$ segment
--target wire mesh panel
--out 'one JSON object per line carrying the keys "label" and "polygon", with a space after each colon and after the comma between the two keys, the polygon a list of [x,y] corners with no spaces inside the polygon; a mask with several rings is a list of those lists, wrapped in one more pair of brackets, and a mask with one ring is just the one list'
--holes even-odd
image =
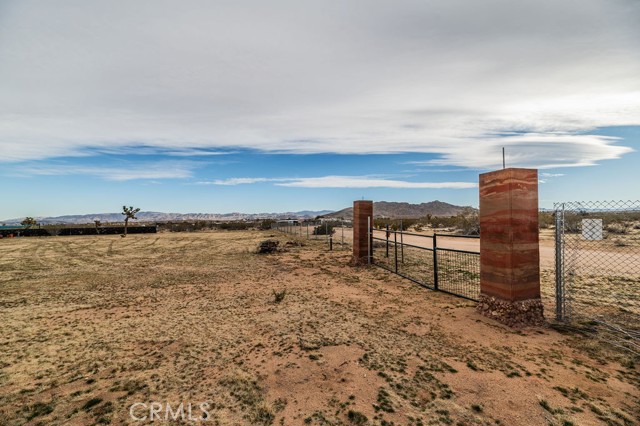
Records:
{"label": "wire mesh panel", "polygon": [[[477,301],[480,291],[480,271],[479,252],[473,251],[451,249],[438,247],[437,242],[438,235],[426,235],[388,230],[386,231],[375,231],[371,239],[373,263],[426,287],[436,290],[441,290],[455,295]],[[469,238],[468,236],[448,235],[439,236],[457,240],[461,238]],[[457,244],[451,241],[447,244]]]}
{"label": "wire mesh panel", "polygon": [[287,234],[304,239],[325,241],[331,249],[342,249],[346,250],[350,249],[350,241],[348,240],[351,222],[342,220],[314,221],[280,220],[272,225],[272,229],[278,230]]}
{"label": "wire mesh panel", "polygon": [[[374,264],[375,264],[415,282],[425,287],[434,288],[433,249],[426,247],[432,244],[430,236],[420,236],[418,238],[413,234],[415,244],[404,243],[402,237],[406,234],[393,231],[389,231],[388,236],[384,238],[376,237],[372,237],[373,259]],[[419,240],[424,238],[424,242]]]}
{"label": "wire mesh panel", "polygon": [[434,289],[434,269],[433,250],[422,247],[414,246],[406,244],[401,244],[399,248],[398,259],[398,274],[429,288]]}
{"label": "wire mesh panel", "polygon": [[397,247],[394,241],[376,237],[372,237],[372,259],[374,264],[392,272],[396,272],[396,258],[395,254]]}
{"label": "wire mesh panel", "polygon": [[557,315],[558,319],[589,326],[602,325],[607,329],[619,334],[628,345],[634,346],[640,352],[640,270],[640,201],[613,201],[609,202],[575,202],[563,203],[555,205],[556,221],[556,269]]}
{"label": "wire mesh panel", "polygon": [[478,300],[480,293],[480,254],[476,252],[437,248],[437,271],[438,289],[444,291],[473,300]]}

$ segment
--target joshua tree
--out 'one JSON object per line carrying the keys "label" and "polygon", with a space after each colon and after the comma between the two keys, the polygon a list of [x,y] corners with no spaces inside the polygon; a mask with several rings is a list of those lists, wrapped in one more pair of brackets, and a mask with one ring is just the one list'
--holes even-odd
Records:
{"label": "joshua tree", "polygon": [[101,221],[99,219],[95,219],[94,221],[96,232],[101,225]]}
{"label": "joshua tree", "polygon": [[137,219],[135,215],[140,211],[140,208],[135,208],[132,206],[126,207],[128,206],[123,206],[123,211],[121,214],[125,216],[125,222],[124,233],[125,237],[127,235],[128,221],[131,219],[135,220],[136,219]]}
{"label": "joshua tree", "polygon": [[37,221],[32,217],[26,217],[21,223],[21,225],[25,226],[29,229],[32,225],[33,226],[37,225]]}

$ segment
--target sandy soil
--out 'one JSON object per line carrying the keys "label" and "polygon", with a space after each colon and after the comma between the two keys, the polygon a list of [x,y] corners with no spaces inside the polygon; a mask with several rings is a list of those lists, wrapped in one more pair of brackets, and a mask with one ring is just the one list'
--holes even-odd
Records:
{"label": "sandy soil", "polygon": [[[209,233],[82,237],[0,239],[0,424],[17,425],[163,424],[133,421],[128,414],[132,404],[158,402],[167,405],[211,403],[210,419],[199,424],[260,425],[416,425],[439,424],[466,425],[631,425],[640,423],[639,361],[576,336],[561,334],[550,328],[513,331],[476,314],[472,303],[427,290],[379,268],[351,268],[348,250],[328,252],[322,241],[309,241],[272,255],[254,255],[256,244],[271,234],[264,232],[213,232]],[[284,299],[276,303],[274,292],[285,290]],[[276,235],[283,245],[291,236]]]}

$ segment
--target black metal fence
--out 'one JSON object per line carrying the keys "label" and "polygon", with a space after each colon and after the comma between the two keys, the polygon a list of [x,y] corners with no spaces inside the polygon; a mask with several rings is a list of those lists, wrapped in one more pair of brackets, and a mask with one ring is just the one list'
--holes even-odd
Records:
{"label": "black metal fence", "polygon": [[[90,226],[84,227],[55,227],[49,226],[41,228],[30,228],[0,229],[0,238],[5,237],[59,236],[80,235],[109,235],[124,234],[124,226],[106,226],[94,227]],[[127,231],[129,234],[150,233],[157,233],[158,227],[155,225],[143,226],[128,226]]]}
{"label": "black metal fence", "polygon": [[555,204],[556,272],[556,318],[561,321],[605,332],[608,339],[640,354],[640,200],[630,201],[572,202]]}
{"label": "black metal fence", "polygon": [[342,220],[309,221],[297,220],[281,220],[272,224],[272,229],[297,237],[310,240],[318,240],[325,241],[330,249],[337,248],[342,248],[346,249],[350,247],[351,235],[351,222]]}
{"label": "black metal fence", "polygon": [[[477,301],[480,293],[480,254],[478,250],[458,248],[473,244],[459,244],[458,241],[477,241],[480,237],[459,235],[441,234],[427,235],[386,229],[388,230],[372,230],[370,235],[371,259],[372,263],[399,275],[427,288],[448,293],[471,300]],[[438,243],[444,240],[449,244]]]}

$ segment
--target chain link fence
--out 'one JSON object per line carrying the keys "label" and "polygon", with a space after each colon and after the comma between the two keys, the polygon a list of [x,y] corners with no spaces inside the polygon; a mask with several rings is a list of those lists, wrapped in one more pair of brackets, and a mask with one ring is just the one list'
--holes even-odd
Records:
{"label": "chain link fence", "polygon": [[640,354],[640,200],[634,201],[571,202],[555,204],[556,319],[599,333],[612,343]]}

